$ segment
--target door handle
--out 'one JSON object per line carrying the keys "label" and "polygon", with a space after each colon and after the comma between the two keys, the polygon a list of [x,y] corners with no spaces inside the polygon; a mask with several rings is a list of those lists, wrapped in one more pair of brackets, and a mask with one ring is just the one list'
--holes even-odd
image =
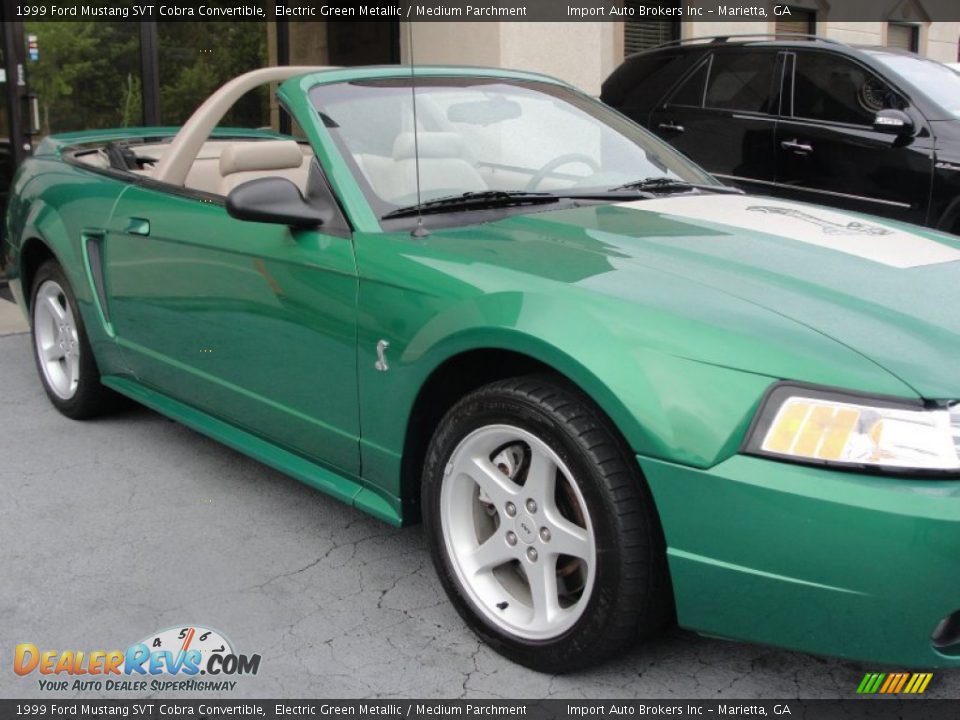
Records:
{"label": "door handle", "polygon": [[150,220],[143,218],[132,217],[128,219],[128,223],[125,231],[129,234],[145,236],[149,236],[150,232]]}
{"label": "door handle", "polygon": [[803,143],[795,139],[793,140],[786,140],[781,142],[780,145],[782,149],[791,151],[797,155],[808,155],[813,153],[813,149],[812,145]]}
{"label": "door handle", "polygon": [[676,124],[672,121],[666,121],[658,124],[658,128],[664,130],[677,133],[679,134],[685,132],[685,128],[681,125]]}

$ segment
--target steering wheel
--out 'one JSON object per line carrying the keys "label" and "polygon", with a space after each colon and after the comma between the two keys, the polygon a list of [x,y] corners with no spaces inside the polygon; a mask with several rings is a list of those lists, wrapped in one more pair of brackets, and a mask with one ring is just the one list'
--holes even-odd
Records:
{"label": "steering wheel", "polygon": [[587,155],[580,153],[567,153],[551,160],[538,170],[525,187],[526,192],[533,192],[547,176],[563,165],[574,163],[581,163],[586,165],[591,168],[594,172],[598,172],[600,168],[596,161]]}

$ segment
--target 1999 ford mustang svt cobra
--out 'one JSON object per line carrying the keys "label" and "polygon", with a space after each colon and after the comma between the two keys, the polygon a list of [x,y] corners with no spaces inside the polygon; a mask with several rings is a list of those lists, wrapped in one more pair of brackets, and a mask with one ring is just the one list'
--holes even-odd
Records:
{"label": "1999 ford mustang svt cobra", "polygon": [[[4,260],[17,300],[29,316],[39,376],[52,403],[69,418],[91,417],[126,395],[394,525],[423,519],[441,582],[467,623],[498,651],[532,668],[560,672],[600,661],[672,621],[701,632],[899,666],[960,666],[960,239],[923,228],[732,191],[622,116],[555,79],[519,72],[431,67],[409,68],[288,68],[261,69],[233,80],[209,98],[183,127],[78,133],[48,138],[16,177],[6,218]],[[302,133],[216,129],[245,91],[279,81],[278,100]]]}

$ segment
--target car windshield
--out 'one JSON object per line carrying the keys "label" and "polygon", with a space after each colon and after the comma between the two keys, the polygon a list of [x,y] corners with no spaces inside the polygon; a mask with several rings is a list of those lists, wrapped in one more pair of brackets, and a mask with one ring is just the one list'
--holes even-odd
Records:
{"label": "car windshield", "polygon": [[960,74],[940,63],[915,56],[882,52],[873,54],[875,58],[890,68],[899,75],[914,85],[945,110],[960,119]]}
{"label": "car windshield", "polygon": [[647,178],[665,177],[697,184],[718,185],[717,181],[658,139],[599,102],[567,88],[549,83],[492,78],[416,77],[416,135],[410,78],[394,78],[319,85],[311,89],[310,98],[374,209],[380,216],[418,203],[416,157],[419,153],[420,198],[423,202],[468,193],[548,193],[558,195],[609,194],[609,189]]}

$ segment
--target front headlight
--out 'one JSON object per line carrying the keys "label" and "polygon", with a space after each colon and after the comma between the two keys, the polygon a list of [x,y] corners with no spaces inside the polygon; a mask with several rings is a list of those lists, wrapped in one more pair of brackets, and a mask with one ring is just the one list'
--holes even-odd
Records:
{"label": "front headlight", "polygon": [[767,395],[749,432],[744,449],[746,453],[803,463],[829,465],[848,469],[958,473],[960,465],[954,434],[960,430],[960,417],[953,419],[949,407],[928,407],[919,401],[872,398],[825,389],[783,383],[774,387]]}

